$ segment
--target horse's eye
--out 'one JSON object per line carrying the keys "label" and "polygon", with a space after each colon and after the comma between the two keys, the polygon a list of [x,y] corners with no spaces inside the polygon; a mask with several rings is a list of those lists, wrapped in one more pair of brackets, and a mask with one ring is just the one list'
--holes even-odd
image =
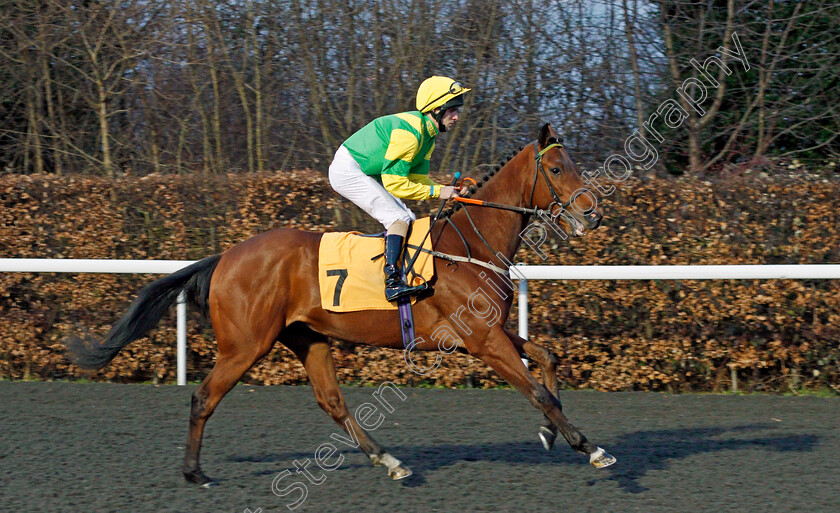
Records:
{"label": "horse's eye", "polygon": [[561,169],[556,167],[552,168],[551,167],[551,172],[556,175],[560,174],[561,173]]}

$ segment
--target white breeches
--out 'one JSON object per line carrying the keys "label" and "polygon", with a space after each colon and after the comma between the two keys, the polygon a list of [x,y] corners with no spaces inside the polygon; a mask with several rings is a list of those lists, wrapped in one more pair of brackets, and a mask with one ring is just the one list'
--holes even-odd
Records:
{"label": "white breeches", "polygon": [[337,151],[329,169],[329,181],[334,190],[376,219],[387,229],[396,221],[401,221],[409,223],[417,218],[401,200],[392,195],[378,182],[373,178],[363,173],[360,166],[353,158],[349,151],[342,144]]}

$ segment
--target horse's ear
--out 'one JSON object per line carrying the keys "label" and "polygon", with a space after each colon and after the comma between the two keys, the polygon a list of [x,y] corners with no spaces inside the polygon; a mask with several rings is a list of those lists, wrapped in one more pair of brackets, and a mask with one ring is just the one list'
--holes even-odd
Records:
{"label": "horse's ear", "polygon": [[548,140],[551,138],[558,138],[555,132],[549,123],[546,123],[541,129],[538,138],[538,144],[540,148],[545,148],[548,144]]}

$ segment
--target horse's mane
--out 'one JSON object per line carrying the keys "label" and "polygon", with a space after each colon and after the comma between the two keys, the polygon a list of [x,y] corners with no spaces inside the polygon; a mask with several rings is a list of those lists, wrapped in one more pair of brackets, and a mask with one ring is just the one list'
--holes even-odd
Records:
{"label": "horse's mane", "polygon": [[[486,183],[503,167],[512,159],[521,152],[523,151],[524,147],[520,146],[519,148],[512,151],[497,164],[493,168],[492,170],[485,173],[481,178],[476,180],[476,185],[470,186],[468,190],[461,194],[462,197],[470,197],[480,188]],[[456,203],[456,205],[444,211],[440,216],[444,218],[449,217],[463,207],[463,203]]]}

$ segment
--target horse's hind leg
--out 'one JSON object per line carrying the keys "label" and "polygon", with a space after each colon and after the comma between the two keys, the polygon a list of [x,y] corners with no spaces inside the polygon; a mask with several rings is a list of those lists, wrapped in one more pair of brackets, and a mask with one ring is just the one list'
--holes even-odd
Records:
{"label": "horse's hind leg", "polygon": [[[557,400],[557,405],[562,410],[562,405],[559,398],[559,383],[557,378],[556,363],[556,356],[546,348],[533,342],[523,339],[509,330],[505,329],[506,333],[520,353],[524,352],[528,356],[538,364],[541,370],[543,377],[543,382],[550,392]],[[538,432],[539,437],[545,449],[549,450],[552,448],[557,436],[557,428],[548,416],[544,415],[543,423]]]}
{"label": "horse's hind leg", "polygon": [[402,479],[411,475],[412,471],[398,460],[386,452],[357,422],[349,413],[337,382],[334,364],[327,338],[305,327],[298,328],[281,334],[280,341],[292,350],[303,364],[313,388],[319,406],[332,417],[335,422],[349,435],[368,456],[375,465],[387,466],[390,478]]}
{"label": "horse's hind leg", "polygon": [[192,483],[208,486],[214,482],[200,470],[199,459],[204,428],[207,421],[221,400],[233,387],[251,366],[269,351],[273,343],[254,344],[236,343],[232,340],[247,340],[247,338],[231,339],[219,332],[224,330],[216,328],[220,353],[214,367],[192,396],[189,432],[182,471],[186,480]]}

